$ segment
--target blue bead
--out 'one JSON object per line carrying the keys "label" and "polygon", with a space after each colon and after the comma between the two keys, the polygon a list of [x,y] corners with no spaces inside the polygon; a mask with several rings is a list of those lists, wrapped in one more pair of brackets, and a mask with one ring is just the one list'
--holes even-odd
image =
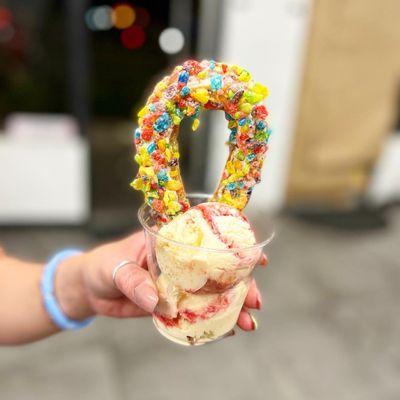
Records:
{"label": "blue bead", "polygon": [[213,91],[217,91],[217,90],[221,89],[222,85],[222,76],[218,74],[214,75],[210,78],[210,84],[211,88]]}
{"label": "blue bead", "polygon": [[215,67],[215,61],[214,60],[210,60],[209,66],[212,71]]}
{"label": "blue bead", "polygon": [[239,126],[242,126],[246,124],[246,118],[243,118],[238,121]]}
{"label": "blue bead", "polygon": [[165,169],[161,169],[157,174],[158,182],[163,183],[167,182],[169,179],[168,175]]}
{"label": "blue bead", "polygon": [[154,130],[158,132],[162,132],[166,130],[171,124],[171,119],[168,113],[164,112],[155,122],[153,126]]}
{"label": "blue bead", "polygon": [[141,132],[139,128],[137,128],[134,133],[135,140],[136,139],[140,139],[141,135]]}
{"label": "blue bead", "polygon": [[230,190],[234,190],[236,187],[236,183],[232,182],[230,184],[229,182],[226,186],[227,189]]}
{"label": "blue bead", "polygon": [[257,128],[257,130],[264,130],[266,126],[264,121],[261,121],[257,122],[256,126]]}
{"label": "blue bead", "polygon": [[153,112],[157,109],[156,108],[154,104],[150,104],[148,107],[151,112]]}
{"label": "blue bead", "polygon": [[156,144],[153,142],[149,144],[147,148],[147,152],[150,154],[151,154],[155,151],[156,147]]}
{"label": "blue bead", "polygon": [[178,81],[182,83],[187,83],[189,79],[189,73],[185,70],[184,70],[179,74]]}
{"label": "blue bead", "polygon": [[251,162],[252,161],[254,160],[255,156],[256,155],[252,153],[248,155],[247,154],[246,159]]}
{"label": "blue bead", "polygon": [[184,86],[181,90],[181,96],[183,97],[187,96],[190,92],[190,90],[188,86]]}
{"label": "blue bead", "polygon": [[244,188],[244,182],[240,181],[239,183],[238,181],[238,185],[240,189]]}

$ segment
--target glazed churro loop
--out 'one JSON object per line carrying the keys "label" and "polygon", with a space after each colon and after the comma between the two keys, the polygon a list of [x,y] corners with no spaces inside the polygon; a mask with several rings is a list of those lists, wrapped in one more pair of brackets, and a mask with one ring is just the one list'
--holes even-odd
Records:
{"label": "glazed churro loop", "polygon": [[193,118],[192,129],[196,130],[200,123],[200,112],[204,109],[224,111],[230,133],[228,141],[229,155],[218,186],[211,201],[222,202],[241,210],[246,206],[254,186],[260,179],[260,173],[264,158],[270,133],[266,119],[268,114],[265,106],[260,103],[269,95],[266,87],[253,81],[249,72],[238,66],[205,60],[201,62],[190,60],[175,68],[171,75],[167,76],[158,83],[146,104],[138,113],[139,125],[134,134],[134,140],[137,150],[135,159],[139,166],[138,175],[131,185],[144,193],[145,201],[155,212],[160,223],[165,223],[174,216],[185,211],[190,207],[184,188],[179,168],[178,134],[181,121],[186,117]]}

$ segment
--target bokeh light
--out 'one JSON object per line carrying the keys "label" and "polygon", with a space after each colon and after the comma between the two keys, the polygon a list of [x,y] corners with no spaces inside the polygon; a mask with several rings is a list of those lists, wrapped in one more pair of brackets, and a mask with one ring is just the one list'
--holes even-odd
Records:
{"label": "bokeh light", "polygon": [[110,6],[104,5],[102,6],[92,7],[87,10],[85,14],[85,21],[88,28],[94,31],[107,30],[111,29],[113,25],[113,21],[112,16],[113,10]]}
{"label": "bokeh light", "polygon": [[145,8],[141,7],[135,7],[135,12],[136,16],[135,21],[135,25],[142,26],[140,27],[145,27],[149,24],[150,20],[150,15],[148,11]]}
{"label": "bokeh light", "polygon": [[93,20],[94,24],[98,30],[107,30],[111,29],[113,25],[112,14],[112,8],[109,6],[101,6],[97,7],[93,14]]}
{"label": "bokeh light", "polygon": [[3,29],[11,26],[12,19],[12,15],[9,9],[8,9],[4,7],[0,7],[0,29]]}
{"label": "bokeh light", "polygon": [[146,36],[144,31],[142,27],[134,25],[122,31],[120,36],[121,40],[122,43],[124,47],[131,50],[140,48],[144,43],[146,39]]}
{"label": "bokeh light", "polygon": [[177,53],[182,50],[185,42],[184,35],[180,30],[176,28],[171,27],[162,31],[159,37],[159,43],[160,47],[165,53],[169,54],[173,54]]}
{"label": "bokeh light", "polygon": [[140,48],[145,43],[146,37],[144,29],[149,23],[151,18],[149,13],[144,7],[134,7],[127,3],[118,3],[112,7],[105,5],[90,7],[85,14],[85,21],[88,28],[94,31],[108,30],[114,27],[121,30],[120,39],[124,47],[131,50]]}
{"label": "bokeh light", "polygon": [[135,19],[135,11],[131,5],[127,4],[120,4],[116,6],[115,7],[113,11],[113,18],[114,26],[119,29],[124,29],[129,27],[134,23]]}

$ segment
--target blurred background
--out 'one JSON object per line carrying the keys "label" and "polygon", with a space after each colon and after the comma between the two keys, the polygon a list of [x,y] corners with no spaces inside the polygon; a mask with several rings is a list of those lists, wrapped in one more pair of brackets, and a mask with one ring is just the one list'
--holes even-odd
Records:
{"label": "blurred background", "polygon": [[[133,161],[132,136],[138,112],[157,81],[185,58],[212,58],[244,66],[271,91],[267,101],[273,133],[261,183],[255,190],[247,212],[259,216],[261,231],[272,213],[277,237],[269,250],[270,266],[255,273],[265,299],[263,311],[256,313],[261,328],[253,334],[238,334],[231,339],[197,349],[180,348],[159,337],[149,320],[116,321],[100,318],[84,331],[59,335],[26,347],[0,349],[0,399],[141,399],[203,399],[288,399],[394,400],[400,397],[400,138],[400,3],[396,0],[136,0],[126,2],[75,0],[0,0],[0,245],[13,255],[44,262],[52,253],[64,247],[89,248],[138,228],[136,212],[143,199],[128,186],[137,171]],[[180,139],[183,172],[187,190],[213,191],[224,163],[226,128],[222,113],[205,113],[198,132],[193,135],[183,122]]]}

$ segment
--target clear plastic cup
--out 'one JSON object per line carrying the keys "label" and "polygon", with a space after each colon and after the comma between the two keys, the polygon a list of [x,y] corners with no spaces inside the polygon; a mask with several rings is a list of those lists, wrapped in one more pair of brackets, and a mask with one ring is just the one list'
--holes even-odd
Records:
{"label": "clear plastic cup", "polygon": [[[161,334],[173,342],[184,345],[199,345],[219,339],[231,334],[236,322],[248,291],[252,270],[260,260],[264,247],[273,239],[273,230],[264,225],[263,230],[267,232],[260,242],[248,247],[227,249],[214,249],[189,245],[164,237],[158,233],[158,227],[153,217],[149,206],[144,205],[139,209],[138,216],[145,232],[147,251],[147,260],[150,273],[159,291],[159,302],[153,315],[153,320],[156,327]],[[188,196],[191,206],[207,202],[211,196],[203,194],[193,194]],[[253,228],[253,224],[250,217],[249,221]]]}

